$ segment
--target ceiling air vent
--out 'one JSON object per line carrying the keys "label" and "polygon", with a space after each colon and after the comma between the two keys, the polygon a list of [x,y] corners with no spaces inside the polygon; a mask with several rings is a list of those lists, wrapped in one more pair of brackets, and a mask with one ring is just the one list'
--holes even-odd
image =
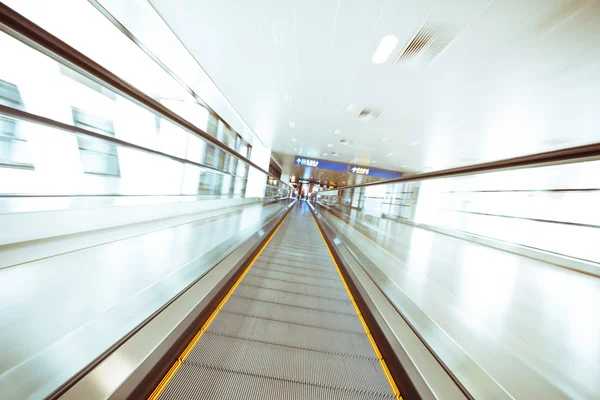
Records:
{"label": "ceiling air vent", "polygon": [[345,139],[341,139],[339,142],[340,144],[348,146],[353,144],[353,142],[349,140]]}
{"label": "ceiling air vent", "polygon": [[405,48],[396,59],[395,63],[407,63],[420,60],[425,66],[441,53],[461,31],[457,26],[441,23],[434,23],[428,22],[421,27],[409,42]]}
{"label": "ceiling air vent", "polygon": [[372,121],[377,119],[380,115],[380,113],[368,108],[363,108],[359,114],[357,118],[362,121]]}

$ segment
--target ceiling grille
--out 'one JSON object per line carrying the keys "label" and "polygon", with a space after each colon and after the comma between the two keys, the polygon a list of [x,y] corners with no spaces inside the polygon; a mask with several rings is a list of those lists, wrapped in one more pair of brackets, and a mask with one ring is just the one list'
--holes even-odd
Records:
{"label": "ceiling grille", "polygon": [[452,41],[456,37],[461,30],[457,27],[452,25],[440,23],[432,23],[428,22],[421,27],[409,42],[405,48],[396,59],[396,63],[408,63],[416,59],[420,59],[427,64],[437,57]]}

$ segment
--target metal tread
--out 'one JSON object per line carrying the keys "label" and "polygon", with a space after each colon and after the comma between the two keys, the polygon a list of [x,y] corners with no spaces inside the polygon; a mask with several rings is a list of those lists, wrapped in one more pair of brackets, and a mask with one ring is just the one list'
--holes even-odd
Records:
{"label": "metal tread", "polygon": [[[246,275],[248,276],[252,276],[256,278],[266,279],[276,281],[284,282],[296,285],[308,286],[309,287],[329,290],[331,291],[335,291],[339,293],[345,293],[345,289],[340,287],[341,288],[323,286],[319,285],[314,285],[305,283],[301,284],[296,281],[292,280],[285,279],[251,274],[253,275]],[[347,296],[343,297],[347,299]]]}
{"label": "metal tread", "polygon": [[[262,266],[266,264],[260,265],[254,265],[252,269],[260,269],[273,271],[287,273],[295,275],[313,278],[320,279],[324,279],[334,281],[337,283],[340,282],[339,277],[335,278],[325,276],[321,276],[313,274],[307,274],[299,272],[296,272],[296,267],[285,266],[283,265],[277,265],[280,267],[278,268],[270,266]],[[291,271],[295,271],[295,272],[289,272]]]}
{"label": "metal tread", "polygon": [[[293,294],[313,296],[314,297],[333,300],[345,300],[341,297],[333,297],[322,294],[318,292],[319,294],[303,292],[299,292],[291,289],[303,289],[307,290],[305,286],[291,285],[293,284],[283,281],[279,280],[275,280],[268,278],[264,278],[257,284],[253,284],[250,280],[244,283],[244,285],[264,289],[278,291]],[[265,281],[269,282],[276,283],[275,287],[271,287],[266,284],[265,286]],[[323,290],[324,294],[329,294],[327,291]],[[313,286],[312,289],[321,289]],[[258,278],[253,276],[249,276],[252,278]]]}
{"label": "metal tread", "polygon": [[263,251],[262,257],[263,259],[286,260],[303,262],[308,263],[310,262],[321,263],[329,265],[333,268],[333,263],[329,257],[329,255],[325,256],[314,257],[309,254],[303,256],[299,256],[288,254],[281,252],[277,252],[277,253],[269,251]]}
{"label": "metal tread", "polygon": [[236,315],[243,317],[250,317],[265,320],[267,321],[284,322],[288,324],[315,328],[332,331],[333,332],[338,332],[356,335],[365,335],[365,333],[341,328],[325,327],[321,325],[316,325],[312,324],[293,321],[288,321],[269,317],[252,315],[253,314],[246,314],[239,312],[222,309],[221,311],[224,313]]}
{"label": "metal tread", "polygon": [[[332,268],[331,272],[329,269],[316,267],[317,268],[311,268],[304,265],[300,266],[301,265],[293,265],[294,269],[295,268],[311,271],[316,271],[325,273],[329,274],[333,276],[339,277],[339,273]],[[290,263],[270,261],[268,261],[270,262],[257,260],[258,261],[254,264],[257,265],[276,265],[291,266],[292,264]]]}
{"label": "metal tread", "polygon": [[310,254],[296,254],[297,252],[288,252],[278,249],[276,250],[267,250],[263,251],[262,255],[266,258],[289,259],[299,259],[303,261],[311,261],[327,263],[332,265],[331,259],[328,254],[315,254],[311,249]]}
{"label": "metal tread", "polygon": [[351,391],[345,391],[306,383],[230,371],[224,369],[201,366],[183,363],[174,378],[159,398],[163,400],[178,400],[182,399],[191,400],[219,399],[238,400],[258,399],[265,400],[304,400],[308,399],[319,400],[377,400],[394,399],[393,396],[374,393],[362,393]]}
{"label": "metal tread", "polygon": [[333,281],[329,280],[325,281],[319,278],[307,276],[304,276],[288,272],[276,271],[272,270],[256,269],[252,268],[248,273],[256,276],[281,278],[302,284],[307,284],[320,287],[331,288],[337,288],[341,290],[345,290],[343,285],[341,281]]}
{"label": "metal tread", "polygon": [[307,244],[309,245],[300,245],[291,243],[272,240],[269,246],[272,250],[276,251],[284,249],[283,250],[291,248],[296,249],[300,251],[310,252],[314,252],[317,254],[328,255],[327,250],[323,250],[315,249],[314,245]]}
{"label": "metal tread", "polygon": [[354,306],[350,300],[329,299],[315,298],[314,296],[294,294],[278,291],[274,291],[262,288],[247,286],[242,283],[237,288],[233,295],[242,296],[287,304],[296,304],[315,309],[321,309],[327,311],[338,312],[355,313]]}
{"label": "metal tread", "polygon": [[354,357],[376,359],[377,357],[370,345],[369,339],[366,334],[360,335],[343,333],[320,328],[291,324],[286,322],[262,319],[246,316],[241,316],[233,314],[228,314],[211,324],[206,333],[223,335],[252,341],[261,342],[296,348]]}
{"label": "metal tread", "polygon": [[378,360],[356,358],[301,349],[295,349],[278,345],[254,342],[229,337],[205,334],[200,340],[197,346],[193,349],[184,363],[222,369],[236,372],[311,384],[319,386],[361,393],[375,393],[382,394],[391,392],[389,385],[382,371]]}
{"label": "metal tread", "polygon": [[322,327],[325,329],[347,332],[364,333],[364,329],[360,321],[356,315],[350,315],[338,313],[332,313],[325,311],[302,308],[276,303],[266,303],[259,300],[250,300],[231,297],[221,310],[221,311],[241,314],[256,317],[273,319],[284,322]]}
{"label": "metal tread", "polygon": [[295,304],[282,303],[280,302],[261,299],[258,299],[251,297],[240,295],[233,294],[231,297],[235,297],[248,300],[258,300],[267,303],[287,305],[295,308],[299,308],[311,310],[321,311],[333,314],[340,314],[353,316],[356,313],[350,312],[333,311],[329,309],[309,307]]}

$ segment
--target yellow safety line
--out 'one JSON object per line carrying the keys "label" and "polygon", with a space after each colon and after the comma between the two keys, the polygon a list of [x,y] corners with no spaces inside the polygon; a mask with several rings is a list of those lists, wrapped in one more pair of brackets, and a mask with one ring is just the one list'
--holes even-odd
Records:
{"label": "yellow safety line", "polygon": [[320,227],[313,214],[313,219],[326,246],[330,256],[335,266],[350,299],[352,303],[372,346],[383,371],[394,394],[396,400],[401,400],[402,397],[397,386],[377,345],[368,327],[358,306],[342,273],[340,268],[335,259]]}
{"label": "yellow safety line", "polygon": [[209,317],[204,323],[201,328],[175,362],[156,388],[148,398],[150,400],[156,400],[160,396],[184,361],[198,342],[204,333],[215,318],[218,313],[237,287],[241,281],[277,232],[289,213],[289,211],[279,223],[273,232],[258,252],[251,261],[237,280]]}

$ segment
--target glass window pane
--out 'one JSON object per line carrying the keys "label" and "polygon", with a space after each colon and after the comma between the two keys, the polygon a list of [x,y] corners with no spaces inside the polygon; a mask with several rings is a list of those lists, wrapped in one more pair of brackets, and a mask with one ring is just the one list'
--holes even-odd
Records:
{"label": "glass window pane", "polygon": [[[116,145],[110,143],[79,136],[78,141],[83,170],[86,173],[113,176],[120,176],[120,171]],[[72,109],[74,125],[78,127],[108,136],[114,137],[114,126],[113,122],[87,113],[74,108]]]}

